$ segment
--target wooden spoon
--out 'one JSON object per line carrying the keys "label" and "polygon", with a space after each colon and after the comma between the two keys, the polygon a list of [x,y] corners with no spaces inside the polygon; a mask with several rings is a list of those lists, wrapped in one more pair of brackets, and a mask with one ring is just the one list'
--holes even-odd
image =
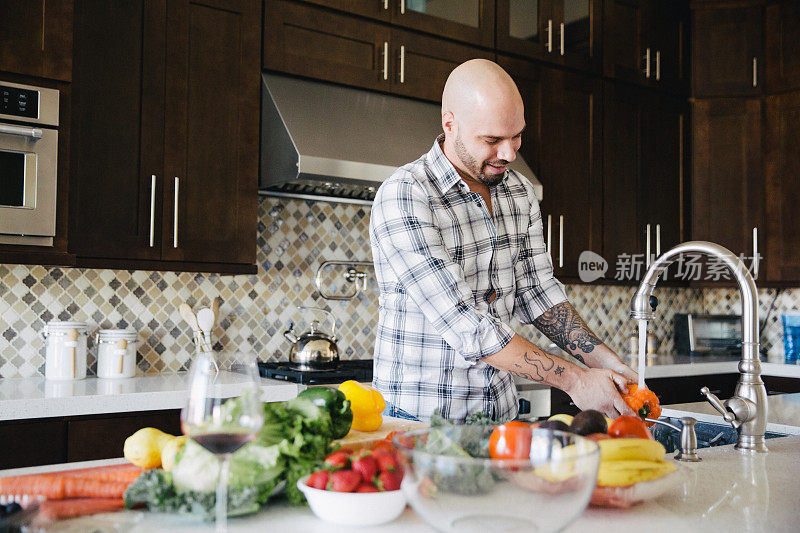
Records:
{"label": "wooden spoon", "polygon": [[78,333],[77,329],[69,329],[67,336],[70,341],[70,345],[71,355],[70,359],[71,361],[71,376],[74,380],[76,377],[76,345],[78,338]]}
{"label": "wooden spoon", "polygon": [[119,373],[121,376],[123,372],[125,350],[127,349],[127,340],[121,339],[117,341],[116,345],[119,351],[120,356]]}

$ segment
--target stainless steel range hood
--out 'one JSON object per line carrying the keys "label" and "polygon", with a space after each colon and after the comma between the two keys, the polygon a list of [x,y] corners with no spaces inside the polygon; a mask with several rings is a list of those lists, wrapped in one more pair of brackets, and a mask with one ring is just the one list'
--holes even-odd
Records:
{"label": "stainless steel range hood", "polygon": [[[415,160],[428,151],[437,135],[442,132],[440,106],[399,97],[268,73],[262,73],[262,127],[259,193],[286,196],[370,203],[381,182],[392,174],[399,166]],[[542,187],[527,164],[518,157],[511,167],[526,176],[535,184],[537,197],[542,198]]]}

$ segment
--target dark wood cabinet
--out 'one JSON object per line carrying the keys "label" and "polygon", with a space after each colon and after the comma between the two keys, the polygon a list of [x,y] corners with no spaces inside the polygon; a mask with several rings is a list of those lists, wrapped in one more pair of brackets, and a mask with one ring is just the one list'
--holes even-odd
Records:
{"label": "dark wood cabinet", "polygon": [[684,403],[707,402],[706,398],[699,392],[702,387],[706,387],[721,399],[727,399],[733,396],[739,379],[739,373],[728,373],[724,374],[716,374],[678,377],[646,378],[646,386],[657,395],[662,406]]}
{"label": "dark wood cabinet", "polygon": [[604,4],[603,45],[603,70],[606,77],[650,87],[685,93],[688,87],[688,35],[687,30],[688,8],[686,2],[663,0],[607,0]]}
{"label": "dark wood cabinet", "polygon": [[800,282],[800,263],[797,259],[797,236],[800,232],[800,219],[797,215],[797,207],[800,203],[800,120],[800,91],[767,97],[766,104],[766,136],[765,140],[766,184],[766,250],[764,262],[768,279],[772,281],[793,282]]}
{"label": "dark wood cabinet", "polygon": [[448,75],[459,64],[471,58],[495,59],[492,52],[442,39],[359,19],[313,6],[284,1],[269,1],[265,15],[265,34],[275,38],[264,40],[263,68],[369,89],[373,89],[438,102]]}
{"label": "dark wood cabinet", "polygon": [[390,69],[395,66],[390,60],[390,27],[332,12],[321,8],[281,0],[267,2],[265,7],[263,68],[369,89],[388,90],[391,82]]}
{"label": "dark wood cabinet", "polygon": [[635,282],[645,271],[648,249],[652,257],[659,255],[685,239],[684,215],[686,178],[685,173],[685,104],[679,99],[630,85],[608,81],[604,88],[603,163],[603,253],[611,269],[624,254],[631,259],[630,265],[639,264],[639,277],[634,267],[628,270],[634,279],[628,281]]}
{"label": "dark wood cabinet", "polygon": [[602,63],[602,42],[601,35],[602,3],[598,0],[582,0],[578,1],[562,0],[498,0],[497,9],[497,48],[508,53],[521,55],[590,72],[600,73]]}
{"label": "dark wood cabinet", "polygon": [[795,0],[789,0],[766,6],[766,54],[767,58],[766,67],[767,88],[769,92],[776,92],[794,89],[800,89],[800,3]]}
{"label": "dark wood cabinet", "polygon": [[70,81],[72,73],[73,0],[43,0],[38,2],[11,0],[0,0],[0,70],[17,74],[66,81]]}
{"label": "dark wood cabinet", "polygon": [[174,435],[181,435],[180,410],[154,411],[18,420],[0,422],[0,438],[3,442],[15,444],[5,448],[0,460],[0,469],[17,468],[121,457],[123,453],[123,445],[126,438],[142,427],[153,427]]}
{"label": "dark wood cabinet", "polygon": [[549,68],[542,67],[542,87],[539,176],[545,191],[541,207],[546,233],[552,233],[551,250],[555,274],[562,278],[578,278],[578,255],[587,249],[600,254],[602,243],[602,163],[601,140],[602,86],[599,79]]}
{"label": "dark wood cabinet", "polygon": [[[718,9],[692,9],[692,94],[696,97],[723,96],[740,96],[757,95],[762,93],[764,61],[764,55],[762,49],[763,29],[763,8],[759,7]],[[769,61],[775,60],[771,55]]]}
{"label": "dark wood cabinet", "polygon": [[[442,0],[430,1],[398,0],[302,0],[306,2],[385,22],[389,22],[394,25],[431,34],[436,36],[489,48],[494,47],[495,11],[495,0]],[[267,16],[270,16],[269,11],[270,0],[267,4]]]}
{"label": "dark wood cabinet", "polygon": [[76,7],[74,101],[73,181],[70,200],[70,251],[78,256],[77,263],[92,266],[132,265],[139,268],[190,269],[224,272],[254,272],[257,201],[260,7],[258,1],[236,2],[220,0],[201,2],[150,0],[110,4],[96,0],[77,0]]}
{"label": "dark wood cabinet", "polygon": [[[758,98],[734,98],[730,99],[697,99],[692,104],[693,151],[692,156],[692,235],[693,240],[706,240],[720,244],[737,254],[753,257],[753,246],[758,248],[757,239],[765,236],[764,215],[764,149],[762,145],[763,101]],[[761,261],[758,277],[763,278],[763,268],[769,263]],[[757,228],[755,238],[753,232]]]}
{"label": "dark wood cabinet", "polygon": [[440,103],[445,83],[451,71],[461,63],[474,58],[494,59],[493,53],[444,40],[400,30],[392,29],[391,36],[390,57],[393,58],[391,69],[391,92],[398,94],[428,100]]}
{"label": "dark wood cabinet", "polygon": [[494,47],[495,33],[495,0],[438,0],[434,2],[421,2],[410,0],[383,0],[384,4],[388,1],[392,6],[391,20],[393,24],[447,38],[489,48]]}

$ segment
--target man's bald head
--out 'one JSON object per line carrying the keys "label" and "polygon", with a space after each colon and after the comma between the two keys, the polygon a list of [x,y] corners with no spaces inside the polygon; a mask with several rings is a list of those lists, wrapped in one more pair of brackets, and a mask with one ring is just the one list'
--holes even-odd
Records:
{"label": "man's bald head", "polygon": [[442,113],[451,112],[460,121],[470,121],[480,114],[502,112],[507,113],[522,108],[522,100],[516,85],[511,77],[498,65],[491,61],[483,59],[473,59],[461,64],[452,71],[446,82],[442,98]]}
{"label": "man's bald head", "polygon": [[502,179],[508,164],[513,161],[520,146],[522,130],[525,126],[523,102],[515,83],[509,75],[496,63],[482,59],[474,59],[461,64],[452,71],[445,85],[442,98],[442,126],[445,133],[443,151],[464,179],[471,179],[487,185],[494,185]]}

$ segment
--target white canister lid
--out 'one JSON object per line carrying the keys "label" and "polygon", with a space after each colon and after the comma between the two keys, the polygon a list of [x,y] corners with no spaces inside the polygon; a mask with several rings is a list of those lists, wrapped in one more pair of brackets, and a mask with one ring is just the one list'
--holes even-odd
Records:
{"label": "white canister lid", "polygon": [[72,321],[61,321],[51,320],[45,325],[44,332],[49,333],[60,332],[72,329],[76,329],[80,333],[85,333],[87,328],[86,322]]}
{"label": "white canister lid", "polygon": [[97,339],[101,341],[110,341],[112,342],[123,339],[129,342],[138,341],[138,332],[125,329],[100,329],[97,334]]}

